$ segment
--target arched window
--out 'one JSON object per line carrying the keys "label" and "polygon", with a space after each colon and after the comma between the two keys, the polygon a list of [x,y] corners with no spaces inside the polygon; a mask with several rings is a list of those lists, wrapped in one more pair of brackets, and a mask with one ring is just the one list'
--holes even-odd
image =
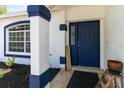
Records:
{"label": "arched window", "polygon": [[21,57],[30,56],[30,25],[29,21],[23,21],[19,22],[13,23],[5,27],[5,41],[6,39],[5,43],[6,47],[5,45],[5,55],[11,56],[14,55],[12,56],[17,56]]}

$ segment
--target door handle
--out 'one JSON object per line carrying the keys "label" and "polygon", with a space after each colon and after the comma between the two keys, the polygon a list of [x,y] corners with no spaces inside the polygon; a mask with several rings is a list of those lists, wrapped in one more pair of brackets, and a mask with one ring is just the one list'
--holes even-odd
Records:
{"label": "door handle", "polygon": [[49,54],[49,56],[52,56],[52,54]]}

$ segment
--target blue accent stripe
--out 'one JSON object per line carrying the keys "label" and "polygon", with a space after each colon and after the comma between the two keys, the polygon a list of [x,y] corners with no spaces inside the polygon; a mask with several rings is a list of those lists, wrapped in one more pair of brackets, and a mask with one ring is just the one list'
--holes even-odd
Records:
{"label": "blue accent stripe", "polygon": [[66,60],[66,58],[65,57],[61,57],[60,55],[60,64],[65,64]]}
{"label": "blue accent stripe", "polygon": [[39,75],[30,75],[30,88],[43,88],[50,82],[51,78],[50,68],[49,70],[48,68],[45,72],[38,76]]}
{"label": "blue accent stripe", "polygon": [[67,25],[65,24],[60,24],[60,31],[67,31]]}
{"label": "blue accent stripe", "polygon": [[7,27],[19,24],[24,23],[30,23],[30,20],[24,20],[20,21],[14,22],[5,26],[4,29],[8,28]]}
{"label": "blue accent stripe", "polygon": [[22,58],[30,58],[30,56],[28,55],[21,55],[9,54],[6,53],[6,29],[11,26],[23,23],[30,23],[30,21],[28,20],[22,20],[24,21],[20,21],[9,24],[4,27],[4,56],[19,57]]}
{"label": "blue accent stripe", "polygon": [[39,16],[47,20],[48,21],[50,21],[51,17],[51,14],[48,8],[43,5],[29,5],[27,9],[28,15],[29,17],[34,16]]}
{"label": "blue accent stripe", "polygon": [[25,58],[30,58],[30,56],[28,55],[22,55],[10,54],[4,54],[4,56],[8,57],[12,57]]}

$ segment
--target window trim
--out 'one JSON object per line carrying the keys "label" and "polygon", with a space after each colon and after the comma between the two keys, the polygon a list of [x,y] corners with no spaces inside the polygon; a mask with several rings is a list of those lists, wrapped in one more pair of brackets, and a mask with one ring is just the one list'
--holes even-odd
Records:
{"label": "window trim", "polygon": [[21,24],[26,23],[30,23],[30,21],[28,20],[23,20],[25,21],[20,21],[9,24],[4,27],[4,56],[8,56],[17,57],[26,58],[30,58],[30,53],[26,53],[22,54],[24,53],[20,54],[17,52],[17,55],[15,51],[15,53],[10,53],[12,52],[8,53],[7,52],[7,46],[6,48],[7,44],[6,46],[7,39],[6,41],[7,37],[6,36],[8,30],[7,30],[9,27]]}

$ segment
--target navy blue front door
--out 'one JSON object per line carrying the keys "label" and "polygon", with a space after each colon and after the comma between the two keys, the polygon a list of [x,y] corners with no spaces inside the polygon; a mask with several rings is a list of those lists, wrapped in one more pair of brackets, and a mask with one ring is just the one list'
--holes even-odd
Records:
{"label": "navy blue front door", "polygon": [[70,23],[70,39],[71,53],[72,65],[76,65],[90,67],[100,67],[100,36],[99,32],[100,30],[100,26],[99,21],[87,21],[83,22],[80,22]]}

